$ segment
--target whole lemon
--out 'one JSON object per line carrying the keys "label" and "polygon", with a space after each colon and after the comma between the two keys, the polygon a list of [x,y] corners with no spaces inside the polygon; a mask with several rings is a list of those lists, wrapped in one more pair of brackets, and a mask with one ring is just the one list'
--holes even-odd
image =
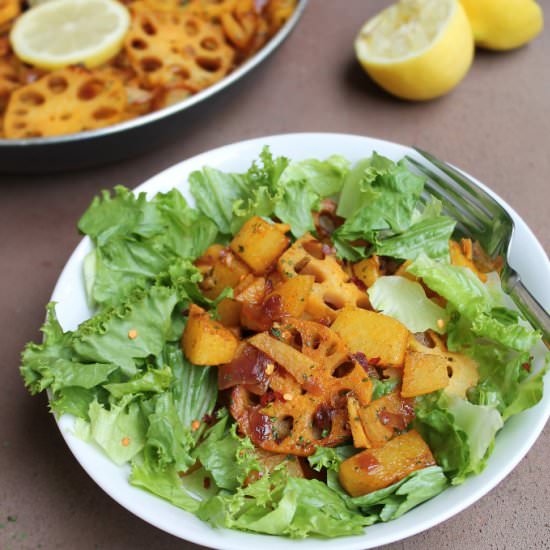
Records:
{"label": "whole lemon", "polygon": [[539,5],[533,0],[460,0],[467,14],[473,29],[476,45],[493,50],[507,50],[519,47],[527,43],[540,33],[543,27],[543,14]]}
{"label": "whole lemon", "polygon": [[461,81],[471,66],[474,50],[474,41],[471,26],[461,4],[456,0],[401,0],[373,17],[364,24],[355,41],[355,49],[358,60],[371,78],[387,91],[401,98],[411,100],[427,100],[446,94]]}

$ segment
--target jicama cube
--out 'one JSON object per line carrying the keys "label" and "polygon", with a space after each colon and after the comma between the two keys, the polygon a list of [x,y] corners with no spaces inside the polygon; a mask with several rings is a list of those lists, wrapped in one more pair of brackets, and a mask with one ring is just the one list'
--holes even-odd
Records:
{"label": "jicama cube", "polygon": [[398,321],[380,313],[358,308],[346,308],[339,313],[331,327],[345,342],[352,353],[362,352],[369,360],[377,359],[379,365],[401,367],[404,361],[409,335],[407,328]]}
{"label": "jicama cube", "polygon": [[182,336],[182,348],[187,359],[192,363],[198,365],[217,365],[229,362],[233,359],[238,345],[238,340],[231,331],[226,328],[219,322],[212,319],[208,313],[198,306],[191,304],[188,320]]}
{"label": "jicama cube", "polygon": [[340,466],[339,476],[340,482],[346,491],[353,497],[364,495],[389,486],[417,470],[434,465],[435,461],[429,448],[418,432],[412,430],[391,440],[382,447],[363,451],[345,460]]}

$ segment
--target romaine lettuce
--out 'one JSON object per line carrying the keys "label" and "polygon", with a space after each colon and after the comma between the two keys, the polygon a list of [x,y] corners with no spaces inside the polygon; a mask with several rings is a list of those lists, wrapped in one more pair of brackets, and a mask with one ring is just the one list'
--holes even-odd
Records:
{"label": "romaine lettuce", "polygon": [[430,447],[438,463],[452,480],[452,484],[458,484],[463,482],[467,475],[481,472],[484,468],[494,442],[494,437],[503,425],[502,417],[496,408],[489,406],[473,404],[459,397],[436,393],[418,398],[415,410],[416,415],[415,426],[420,432]]}
{"label": "romaine lettuce", "polygon": [[[473,272],[465,267],[436,262],[424,255],[420,255],[407,270],[420,279],[432,290],[447,300],[452,308],[471,323],[468,331],[479,337],[488,338],[519,351],[529,351],[540,339],[540,334],[531,328],[520,324],[518,313],[503,307],[495,289],[483,284]],[[462,323],[461,330],[467,328]]]}
{"label": "romaine lettuce", "polygon": [[198,517],[216,526],[275,535],[287,535],[292,538],[304,538],[308,536],[333,537],[363,533],[363,526],[371,524],[373,520],[348,509],[342,498],[323,483],[317,480],[288,477],[282,468],[243,488],[238,488],[235,493],[222,493],[202,503],[197,513]]}
{"label": "romaine lettuce", "polygon": [[95,245],[94,253],[87,258],[85,274],[87,278],[86,287],[91,290],[90,300],[91,304],[112,305],[120,303],[135,287],[146,288],[159,273],[166,270],[178,258],[193,258],[202,253],[216,238],[217,229],[214,223],[194,209],[189,207],[181,194],[175,189],[165,193],[160,193],[147,202],[145,192],[136,196],[123,186],[117,186],[112,197],[107,191],[94,200],[79,222],[79,229],[91,237]]}
{"label": "romaine lettuce", "polygon": [[420,284],[399,276],[385,276],[379,278],[368,290],[369,299],[374,309],[401,322],[413,333],[423,332],[429,329],[442,333],[442,329],[437,322],[443,319],[445,323],[448,319],[448,312],[427,297],[424,290]]}
{"label": "romaine lettuce", "polygon": [[224,413],[215,425],[206,432],[204,440],[197,446],[193,454],[200,461],[206,472],[210,473],[217,486],[223,489],[234,490],[240,487],[248,475],[254,470],[258,472],[262,471],[255,452],[255,447],[248,437],[239,437],[236,433],[236,424],[228,425],[229,418],[227,413]]}
{"label": "romaine lettuce", "polygon": [[362,255],[348,245],[357,240],[364,240],[372,243],[381,236],[380,232],[385,231],[390,234],[401,233],[410,227],[417,203],[424,186],[424,179],[411,172],[402,161],[396,163],[375,153],[370,159],[360,161],[348,175],[344,183],[337,211],[338,215],[346,217],[346,222],[332,235],[339,254],[354,261]]}
{"label": "romaine lettuce", "polygon": [[290,224],[292,233],[297,237],[314,228],[311,211],[319,208],[320,200],[335,194],[340,190],[349,165],[342,157],[333,156],[325,161],[309,160],[291,163],[284,157],[273,157],[268,148],[264,148],[260,156],[260,164],[254,163],[248,172],[240,174],[230,174],[208,167],[192,173],[190,177],[191,192],[196,201],[198,209],[216,224],[221,233],[228,236],[236,233],[247,219],[255,215],[266,217],[275,214],[282,222]]}

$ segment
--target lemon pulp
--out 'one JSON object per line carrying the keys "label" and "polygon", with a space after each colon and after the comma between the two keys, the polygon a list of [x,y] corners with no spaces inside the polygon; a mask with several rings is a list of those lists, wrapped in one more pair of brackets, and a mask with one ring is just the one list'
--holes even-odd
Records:
{"label": "lemon pulp", "polygon": [[462,6],[455,0],[402,0],[383,11],[365,23],[355,42],[355,48],[358,59],[371,78],[389,92],[399,97],[414,100],[431,99],[448,92],[460,82],[470,67],[473,57],[474,46],[472,31]]}

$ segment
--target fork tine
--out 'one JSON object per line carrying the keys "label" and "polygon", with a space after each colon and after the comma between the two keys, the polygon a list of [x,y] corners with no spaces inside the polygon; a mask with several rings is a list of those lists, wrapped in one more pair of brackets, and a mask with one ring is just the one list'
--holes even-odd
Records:
{"label": "fork tine", "polygon": [[439,193],[445,196],[442,202],[451,203],[460,208],[463,213],[460,217],[467,217],[475,223],[481,230],[486,225],[490,225],[494,214],[487,211],[475,202],[471,202],[465,198],[461,192],[457,190],[454,186],[439,176],[427,167],[410,157],[406,157],[408,161],[412,164],[424,175],[429,179],[425,186],[434,194]]}
{"label": "fork tine", "polygon": [[[443,213],[448,215],[455,220],[456,224],[454,233],[458,233],[458,236],[465,237],[470,236],[477,231],[471,226],[466,225],[461,221],[457,219],[457,215],[453,212],[446,208],[445,204],[443,204],[442,211]],[[435,196],[425,191],[424,191],[419,200],[424,207],[429,203],[429,199]]]}
{"label": "fork tine", "polygon": [[489,216],[500,216],[504,211],[500,205],[474,181],[464,174],[458,171],[448,164],[441,161],[429,153],[421,149],[415,147],[415,150],[445,174],[471,197],[475,198],[476,204],[481,207],[487,212]]}
{"label": "fork tine", "polygon": [[440,200],[443,206],[443,211],[448,214],[459,223],[465,231],[471,234],[476,234],[483,233],[484,229],[484,225],[478,222],[469,215],[465,215],[464,211],[452,202],[436,188],[431,188],[427,183],[425,187],[426,192]]}

